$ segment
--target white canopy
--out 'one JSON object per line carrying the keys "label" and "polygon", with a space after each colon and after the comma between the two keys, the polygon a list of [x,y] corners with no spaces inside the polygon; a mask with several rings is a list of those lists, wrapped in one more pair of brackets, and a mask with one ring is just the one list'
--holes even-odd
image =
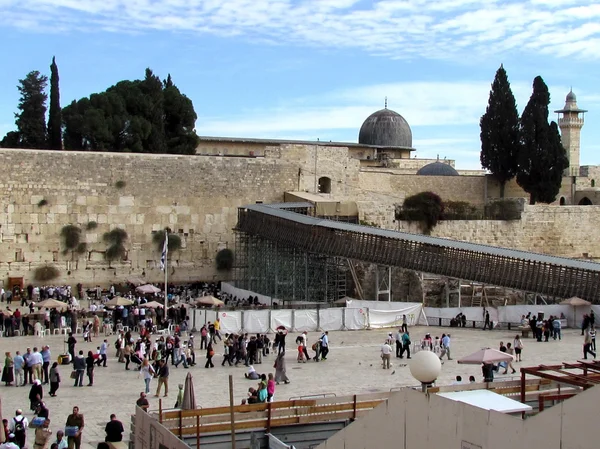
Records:
{"label": "white canopy", "polygon": [[514,413],[531,411],[532,407],[502,395],[484,389],[482,390],[476,390],[436,393],[440,396],[456,401],[466,403],[485,410],[493,410],[504,413]]}

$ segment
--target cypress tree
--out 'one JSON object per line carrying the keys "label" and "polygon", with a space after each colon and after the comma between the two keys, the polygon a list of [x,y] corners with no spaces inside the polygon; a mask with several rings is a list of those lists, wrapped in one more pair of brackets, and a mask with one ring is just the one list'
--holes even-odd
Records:
{"label": "cypress tree", "polygon": [[499,182],[501,187],[500,196],[504,197],[505,184],[518,173],[519,136],[519,119],[516,102],[509,83],[505,69],[501,66],[497,71],[491,89],[485,114],[480,118],[480,128],[481,148],[480,159],[483,168],[488,169]]}
{"label": "cypress tree", "polygon": [[556,123],[548,124],[550,96],[547,85],[539,75],[534,79],[533,92],[521,118],[520,127],[521,150],[519,156],[519,171],[517,175],[517,182],[530,196],[530,205],[538,202],[551,203],[555,200],[560,188],[564,171],[569,165],[565,149],[562,145]]}
{"label": "cypress tree", "polygon": [[53,56],[51,67],[50,86],[50,101],[48,127],[48,148],[55,150],[62,150],[62,116],[60,103],[59,82],[59,78],[58,67]]}

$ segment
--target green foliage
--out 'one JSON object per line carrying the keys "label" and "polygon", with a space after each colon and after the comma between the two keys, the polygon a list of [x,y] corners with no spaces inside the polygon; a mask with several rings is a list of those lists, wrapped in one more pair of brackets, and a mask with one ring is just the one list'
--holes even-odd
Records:
{"label": "green foliage", "polygon": [[124,188],[126,186],[126,182],[122,180],[120,180],[115,183],[115,188],[120,189]]}
{"label": "green foliage", "polygon": [[234,254],[232,250],[228,248],[224,248],[217,253],[215,258],[217,270],[222,271],[229,271],[233,268],[234,260]]}
{"label": "green foliage", "polygon": [[48,204],[48,201],[45,199],[41,199],[37,204],[38,207],[42,207]]}
{"label": "green foliage", "polygon": [[501,199],[492,201],[485,205],[485,215],[487,219],[502,220],[517,220],[521,219],[521,215],[523,208],[520,199],[513,198],[509,199]]}
{"label": "green foliage", "polygon": [[565,149],[562,145],[556,123],[548,124],[550,96],[547,85],[539,75],[534,79],[533,92],[521,118],[520,129],[521,150],[519,156],[519,172],[517,176],[517,182],[524,190],[530,194],[530,205],[537,202],[550,203],[554,201],[559,192],[564,172],[569,165]]}
{"label": "green foliage", "polygon": [[73,102],[63,109],[64,136],[65,148],[76,150],[96,150],[126,152],[139,152],[185,154],[194,154],[198,139],[194,129],[196,117],[192,103],[172,82],[170,76],[164,83],[147,68],[144,80],[122,81],[102,92]]}
{"label": "green foliage", "polygon": [[156,247],[159,252],[162,252],[164,246],[165,236],[168,233],[168,251],[171,252],[181,249],[182,245],[182,241],[179,235],[171,233],[171,229],[167,228],[167,230],[159,231],[153,234],[152,240]]}
{"label": "green foliage", "polygon": [[97,222],[95,221],[89,221],[86,226],[86,230],[93,230],[97,228],[98,226]]}
{"label": "green foliage", "polygon": [[443,201],[443,220],[476,220],[482,218],[482,212],[475,206],[467,202],[461,201]]}
{"label": "green foliage", "polygon": [[480,124],[481,151],[480,156],[482,167],[489,170],[501,184],[501,197],[504,197],[504,189],[506,182],[515,177],[518,171],[518,157],[520,144],[519,137],[519,119],[516,102],[505,70],[501,64],[497,72],[490,92],[488,104],[485,114],[481,117]]}
{"label": "green foliage", "polygon": [[123,259],[126,253],[125,244],[127,240],[128,236],[125,230],[120,228],[116,228],[106,233],[103,236],[103,241],[109,245],[105,253],[105,259],[109,261],[119,260]]}
{"label": "green foliage", "polygon": [[83,254],[87,252],[87,243],[83,242],[80,242],[75,250],[78,254]]}
{"label": "green foliage", "polygon": [[63,254],[70,250],[72,251],[76,250],[79,244],[80,244],[81,232],[80,228],[74,225],[67,225],[62,228],[60,234],[63,242],[64,250]]}
{"label": "green foliage", "polygon": [[396,213],[396,218],[400,220],[415,221],[419,222],[423,233],[428,235],[442,217],[444,210],[443,203],[440,197],[436,194],[432,192],[421,192],[412,196],[405,198],[402,208]]}
{"label": "green foliage", "polygon": [[54,57],[53,56],[51,65],[50,90],[50,101],[48,127],[48,148],[55,150],[62,150],[62,118],[60,102],[59,83],[59,77],[58,68]]}
{"label": "green foliage", "polygon": [[60,276],[60,272],[55,266],[51,265],[44,265],[46,266],[37,267],[34,271],[34,279],[39,282],[46,282],[54,280]]}
{"label": "green foliage", "polygon": [[45,92],[48,79],[37,71],[32,71],[26,75],[24,79],[19,80],[18,90],[20,94],[20,98],[18,106],[19,113],[15,114],[16,120],[17,131],[10,132],[2,139],[2,147],[25,148],[46,148],[46,140],[47,140],[45,119],[47,94]]}

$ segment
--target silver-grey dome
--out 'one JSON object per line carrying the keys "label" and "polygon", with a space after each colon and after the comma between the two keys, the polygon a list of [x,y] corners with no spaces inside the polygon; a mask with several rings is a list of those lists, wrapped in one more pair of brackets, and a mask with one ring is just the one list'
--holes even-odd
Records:
{"label": "silver-grey dome", "polygon": [[459,173],[450,165],[442,162],[436,161],[437,162],[430,163],[424,166],[417,171],[417,175],[428,176],[459,176]]}
{"label": "silver-grey dome", "polygon": [[360,144],[387,147],[403,147],[412,148],[412,131],[407,121],[399,114],[386,108],[378,111],[370,115],[361,126],[358,139]]}

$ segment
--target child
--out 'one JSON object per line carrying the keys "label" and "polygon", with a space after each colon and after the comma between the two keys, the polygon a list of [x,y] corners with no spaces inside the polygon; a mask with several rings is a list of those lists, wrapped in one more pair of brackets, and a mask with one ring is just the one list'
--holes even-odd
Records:
{"label": "child", "polygon": [[274,377],[272,373],[269,373],[268,376],[267,387],[267,391],[268,395],[267,398],[267,402],[273,402],[273,400],[275,389],[275,384]]}
{"label": "child", "polygon": [[596,334],[595,327],[592,326],[590,329],[589,333],[591,338],[591,347],[592,351],[595,351],[596,349]]}
{"label": "child", "polygon": [[304,359],[304,349],[302,344],[299,344],[297,348],[298,352],[298,354],[297,359],[298,363],[306,363],[306,361]]}

